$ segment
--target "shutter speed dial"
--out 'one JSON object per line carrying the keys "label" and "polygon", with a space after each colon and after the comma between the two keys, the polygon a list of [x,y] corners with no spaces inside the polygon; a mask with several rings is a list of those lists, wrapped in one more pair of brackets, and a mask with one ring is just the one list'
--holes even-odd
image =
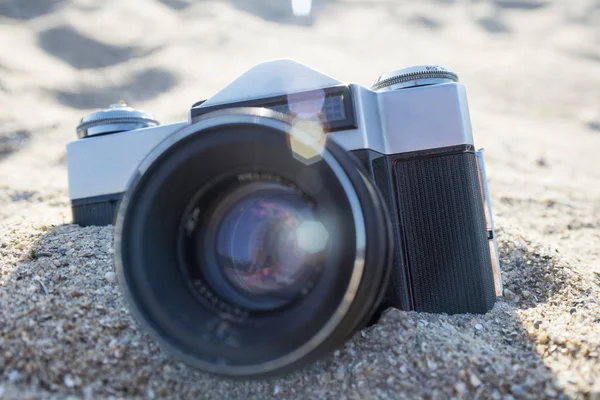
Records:
{"label": "shutter speed dial", "polygon": [[453,82],[458,82],[458,77],[456,74],[445,67],[436,65],[423,65],[405,68],[390,72],[382,75],[376,80],[371,89],[378,92],[389,91],[407,88]]}
{"label": "shutter speed dial", "polygon": [[83,117],[76,129],[78,138],[83,138],[112,133],[115,133],[159,125],[159,122],[150,113],[130,107],[124,102],[110,105],[107,109],[97,112],[89,114]]}

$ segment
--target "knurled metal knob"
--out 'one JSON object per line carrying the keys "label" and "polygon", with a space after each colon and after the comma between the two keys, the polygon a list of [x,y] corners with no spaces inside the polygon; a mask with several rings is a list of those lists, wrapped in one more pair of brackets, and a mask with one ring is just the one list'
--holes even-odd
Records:
{"label": "knurled metal knob", "polygon": [[123,102],[110,105],[107,109],[86,115],[81,120],[76,129],[78,138],[82,138],[126,131],[160,125],[159,123],[151,114],[141,110],[137,110],[129,106]]}
{"label": "knurled metal knob", "polygon": [[429,85],[452,82],[458,82],[458,77],[456,74],[445,67],[436,65],[423,65],[405,68],[381,75],[375,82],[371,88],[372,90],[380,92]]}

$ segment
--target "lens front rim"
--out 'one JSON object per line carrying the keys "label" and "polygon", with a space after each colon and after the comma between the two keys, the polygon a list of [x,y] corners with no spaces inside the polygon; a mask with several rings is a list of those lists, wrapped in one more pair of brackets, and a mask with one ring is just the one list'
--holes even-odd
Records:
{"label": "lens front rim", "polygon": [[[303,345],[281,357],[258,364],[237,366],[207,362],[192,356],[177,346],[164,339],[151,322],[147,320],[145,313],[132,290],[135,285],[128,273],[123,261],[127,254],[128,222],[134,215],[132,208],[137,191],[153,165],[164,155],[166,150],[186,139],[208,129],[230,124],[253,124],[277,130],[284,134],[293,134],[293,127],[288,124],[284,116],[264,109],[245,109],[220,111],[206,115],[201,121],[178,132],[154,149],[140,165],[129,186],[128,190],[122,200],[117,217],[115,233],[115,262],[121,286],[136,318],[145,326],[156,341],[178,358],[195,367],[218,374],[230,376],[257,376],[283,370],[316,352],[323,343],[327,341],[344,320],[360,289],[365,267],[367,234],[366,229],[367,222],[363,213],[361,201],[358,197],[353,184],[348,175],[348,164],[344,167],[336,160],[348,154],[337,147],[335,157],[329,150],[331,143],[323,153],[323,160],[335,174],[344,190],[352,211],[355,234],[355,243],[356,251],[350,279],[338,307],[325,325]],[[380,275],[384,276],[389,273],[389,258],[391,254],[389,243],[391,237],[389,223],[380,214],[377,218],[382,229],[376,235],[384,248],[379,257],[384,265]],[[378,203],[375,208],[384,207],[376,193],[370,193]],[[366,315],[360,315],[360,321],[364,320]],[[357,169],[354,174],[363,176]],[[381,281],[377,286],[382,287]]]}

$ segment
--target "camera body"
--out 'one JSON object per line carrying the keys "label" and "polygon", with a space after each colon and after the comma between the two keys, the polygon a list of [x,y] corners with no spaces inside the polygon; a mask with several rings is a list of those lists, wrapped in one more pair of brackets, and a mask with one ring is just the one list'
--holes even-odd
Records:
{"label": "camera body", "polygon": [[[105,225],[113,223],[121,199],[134,175],[149,153],[161,143],[164,148],[174,134],[216,112],[241,107],[264,108],[296,117],[295,122],[305,126],[318,126],[321,131],[296,153],[307,160],[319,153],[318,146],[320,140],[332,141],[355,157],[384,200],[393,231],[393,265],[383,304],[406,310],[453,313],[483,313],[489,310],[502,291],[496,243],[482,155],[474,146],[465,87],[459,83],[455,74],[442,67],[435,66],[413,67],[387,74],[379,78],[371,89],[355,84],[347,84],[292,60],[276,60],[255,66],[208,100],[194,104],[189,113],[188,121],[161,125],[149,114],[134,110],[122,104],[83,118],[78,128],[79,139],[68,144],[67,153],[70,195],[75,223],[82,225]],[[315,148],[316,154],[302,154]]]}

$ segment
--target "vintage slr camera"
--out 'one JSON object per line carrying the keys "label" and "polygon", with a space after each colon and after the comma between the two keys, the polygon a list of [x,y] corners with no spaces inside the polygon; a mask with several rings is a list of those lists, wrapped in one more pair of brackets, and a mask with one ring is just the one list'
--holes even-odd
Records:
{"label": "vintage slr camera", "polygon": [[465,90],[454,73],[440,66],[411,67],[380,76],[371,89],[355,84],[346,84],[290,59],[258,64],[208,100],[192,105],[188,121],[161,126],[150,114],[119,104],[83,118],[77,129],[79,139],[68,144],[68,171],[74,222],[81,225],[115,224],[116,267],[121,285],[135,315],[163,347],[183,361],[199,369],[227,376],[258,377],[291,370],[330,351],[388,307],[434,313],[486,313],[502,293],[495,239],[481,153],[474,148]]}

